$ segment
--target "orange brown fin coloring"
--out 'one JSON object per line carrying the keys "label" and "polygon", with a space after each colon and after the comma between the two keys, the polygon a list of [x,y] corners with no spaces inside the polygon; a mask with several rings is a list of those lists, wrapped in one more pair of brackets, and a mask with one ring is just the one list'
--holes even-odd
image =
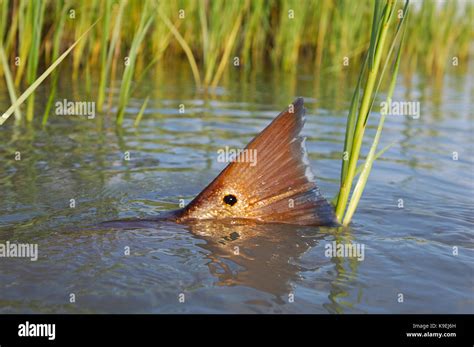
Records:
{"label": "orange brown fin coloring", "polygon": [[[330,225],[336,223],[333,209],[320,193],[312,175],[304,143],[305,139],[299,135],[305,121],[305,111],[303,98],[297,98],[289,108],[281,113],[259,134],[248,144],[244,151],[239,154],[210,184],[177,215],[176,222],[185,222],[193,220],[216,219],[247,219],[269,223],[281,223],[305,225]],[[256,155],[256,162],[244,161],[242,155],[253,150]]]}

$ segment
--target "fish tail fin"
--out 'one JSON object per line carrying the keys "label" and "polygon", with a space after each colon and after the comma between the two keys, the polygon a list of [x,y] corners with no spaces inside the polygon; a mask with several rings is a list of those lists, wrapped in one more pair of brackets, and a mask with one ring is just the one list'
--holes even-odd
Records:
{"label": "fish tail fin", "polygon": [[[331,225],[337,223],[332,207],[319,191],[310,167],[305,145],[305,140],[300,134],[305,121],[305,111],[303,98],[297,98],[287,109],[279,114],[261,133],[257,135],[233,161],[185,208],[181,219],[194,218],[198,219],[213,218],[241,218],[258,220],[264,222],[273,222],[306,225]],[[249,162],[245,157],[249,152],[254,153],[255,162]],[[225,202],[228,195],[234,198]]]}

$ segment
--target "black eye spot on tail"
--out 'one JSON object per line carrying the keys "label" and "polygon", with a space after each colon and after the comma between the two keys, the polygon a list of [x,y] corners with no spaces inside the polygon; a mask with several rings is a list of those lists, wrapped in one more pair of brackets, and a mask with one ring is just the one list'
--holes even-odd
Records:
{"label": "black eye spot on tail", "polygon": [[237,204],[237,197],[236,199],[235,195],[229,194],[225,196],[223,200],[224,202],[225,203],[231,206],[233,206],[236,202]]}

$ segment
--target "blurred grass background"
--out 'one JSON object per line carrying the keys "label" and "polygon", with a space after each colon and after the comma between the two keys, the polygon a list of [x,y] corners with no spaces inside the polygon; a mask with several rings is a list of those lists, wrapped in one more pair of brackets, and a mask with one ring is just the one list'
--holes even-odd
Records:
{"label": "blurred grass background", "polygon": [[[231,66],[237,66],[246,73],[269,67],[277,71],[296,72],[300,66],[311,66],[314,73],[343,71],[345,63],[361,65],[369,45],[373,6],[373,1],[333,0],[256,0],[211,1],[207,0],[146,1],[130,0],[0,0],[0,45],[8,62],[0,65],[0,77],[3,83],[9,75],[14,76],[15,89],[21,90],[35,79],[38,71],[49,65],[100,17],[99,22],[85,38],[80,41],[70,57],[72,64],[68,71],[76,81],[80,77],[88,83],[92,77],[99,80],[98,109],[102,110],[107,101],[105,90],[121,79],[119,110],[123,110],[131,93],[130,82],[138,79],[148,70],[178,59],[187,60],[197,85],[216,86]],[[440,79],[455,58],[459,66],[466,66],[472,54],[474,7],[474,1],[441,1],[428,0],[411,4],[411,12],[400,70],[408,78],[416,71]],[[27,121],[33,118],[33,94],[27,104]],[[49,100],[54,100],[54,82]],[[396,6],[401,9],[404,3],[399,1]],[[47,111],[42,120],[47,122]],[[59,74],[53,73],[53,82]]]}

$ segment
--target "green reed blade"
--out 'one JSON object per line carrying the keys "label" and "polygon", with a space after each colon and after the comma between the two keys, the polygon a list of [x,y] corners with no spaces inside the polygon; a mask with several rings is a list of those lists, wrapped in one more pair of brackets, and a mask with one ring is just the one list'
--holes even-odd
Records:
{"label": "green reed blade", "polygon": [[195,59],[192,51],[190,47],[186,41],[176,28],[162,11],[158,10],[157,12],[160,17],[164,23],[172,33],[181,46],[187,57],[192,70],[192,71],[196,85],[199,88],[201,85],[201,80],[199,70]]}
{"label": "green reed blade", "polygon": [[150,97],[148,96],[143,103],[136,118],[134,123],[134,127],[137,127],[139,124],[141,120],[148,103]]}
{"label": "green reed blade", "polygon": [[[119,46],[120,33],[122,25],[122,20],[125,7],[127,3],[127,0],[122,0],[120,4],[117,16],[115,22],[108,52],[104,79],[103,84],[106,85],[109,79],[109,71],[110,73],[111,84],[113,84],[115,75],[115,55]],[[105,100],[105,89],[99,89],[98,104],[98,110],[101,111],[103,110],[103,104]],[[112,87],[109,96],[109,100],[111,104]],[[103,92],[103,94],[100,93]]]}
{"label": "green reed blade", "polygon": [[344,182],[347,174],[347,170],[352,149],[353,140],[354,136],[355,126],[357,115],[357,110],[359,106],[360,100],[360,95],[361,83],[364,76],[364,72],[366,68],[368,59],[368,55],[367,54],[360,72],[357,84],[351,101],[350,110],[348,115],[346,128],[345,139],[341,172],[341,178],[340,185]]}
{"label": "green reed blade", "polygon": [[[102,24],[101,56],[101,65],[99,86],[98,93],[97,106],[100,113],[102,111],[103,105],[105,98],[105,90],[107,82],[107,73],[110,68],[110,64],[111,60],[109,61],[107,52],[108,44],[108,39],[110,28],[110,14],[112,11],[112,0],[107,0],[104,4],[104,20]],[[126,2],[122,2],[117,20],[119,24],[121,22],[121,18],[123,11],[123,4]],[[111,45],[110,50],[112,50],[115,48]],[[120,25],[116,23],[116,26]],[[115,27],[114,32],[115,34]]]}
{"label": "green reed blade", "polygon": [[[239,16],[235,21],[234,25],[230,34],[226,41],[224,51],[222,56],[221,61],[211,83],[211,87],[216,87],[223,73],[225,68],[229,62],[229,59],[231,51],[234,46],[239,29],[240,29],[243,12],[240,12]],[[246,10],[250,3],[249,1],[246,1],[246,4],[242,11],[246,11]]]}
{"label": "green reed blade", "polygon": [[[19,64],[16,72],[15,79],[15,85],[18,87],[21,81],[25,68],[27,65],[27,58],[29,54],[31,42],[32,42],[32,35],[29,33],[33,32],[32,24],[33,8],[35,5],[33,1],[29,2],[25,1],[20,3],[18,12],[19,14],[19,23],[18,27],[19,35],[19,56],[18,54]],[[29,34],[24,35],[25,32]]]}
{"label": "green reed blade", "polygon": [[[39,61],[40,48],[41,40],[42,25],[44,16],[45,5],[45,1],[34,1],[33,4],[32,27],[35,28],[31,45],[28,56],[27,77],[27,81],[29,84],[33,83],[36,78]],[[30,123],[33,119],[34,105],[35,96],[33,92],[28,100],[27,107],[26,120]]]}
{"label": "green reed blade", "polygon": [[373,19],[371,35],[369,50],[369,70],[372,70],[374,63],[375,49],[376,51],[377,45],[377,41],[379,36],[379,32],[380,24],[382,16],[381,17],[382,9],[381,0],[375,0],[375,5]]}
{"label": "green reed blade", "polygon": [[149,28],[154,21],[154,17],[148,13],[148,2],[146,0],[142,13],[138,30],[136,32],[132,42],[128,57],[129,61],[124,70],[120,91],[118,113],[117,111],[116,122],[120,126],[123,122],[123,120],[126,106],[130,97],[130,92],[131,84],[135,69],[136,60],[139,48]]}
{"label": "green reed blade", "polygon": [[[54,61],[58,58],[62,36],[63,36],[69,1],[63,2],[62,7],[57,10],[57,14],[56,18],[59,22],[55,29],[53,40],[53,47],[52,60]],[[46,125],[49,118],[49,114],[55,98],[56,94],[58,81],[59,77],[58,70],[52,71],[52,86],[50,94],[43,114],[42,121],[42,126]]]}
{"label": "green reed blade", "polygon": [[[17,101],[16,92],[13,79],[10,71],[9,66],[6,55],[4,50],[3,45],[0,40],[0,59],[3,70],[5,75],[5,79],[7,84],[7,87],[12,104],[15,104]],[[14,113],[15,111],[15,118],[18,120],[22,119],[22,115],[19,108],[15,108]]]}

